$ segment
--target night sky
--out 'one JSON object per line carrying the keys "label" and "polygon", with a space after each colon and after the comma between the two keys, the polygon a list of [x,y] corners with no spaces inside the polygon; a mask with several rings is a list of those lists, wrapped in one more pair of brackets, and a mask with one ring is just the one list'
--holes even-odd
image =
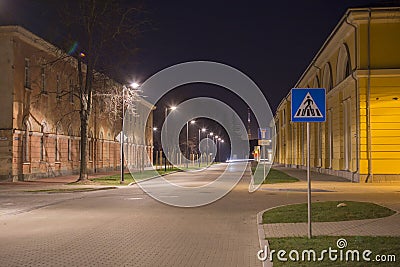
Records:
{"label": "night sky", "polygon": [[[371,1],[304,0],[292,1],[220,1],[178,1],[150,0],[145,2],[146,14],[151,23],[137,41],[138,50],[127,65],[115,69],[119,71],[113,74],[118,81],[127,82],[134,80],[142,82],[155,73],[166,67],[186,61],[205,60],[220,62],[238,69],[246,74],[260,87],[274,112],[280,101],[297,81],[323,43],[349,7],[369,5]],[[62,1],[36,0],[0,0],[0,24],[18,24],[49,41],[58,45],[64,34],[55,8]],[[158,104],[162,107],[166,105],[177,104],[182,101],[197,96],[210,96],[229,102],[246,121],[248,108],[238,98],[221,88],[204,84],[195,84],[181,87],[169,94]],[[160,114],[156,113],[155,123],[159,124]],[[123,1],[123,5],[129,6],[132,1]],[[159,108],[157,112],[162,112],[164,108]],[[384,1],[374,1],[379,3]]]}

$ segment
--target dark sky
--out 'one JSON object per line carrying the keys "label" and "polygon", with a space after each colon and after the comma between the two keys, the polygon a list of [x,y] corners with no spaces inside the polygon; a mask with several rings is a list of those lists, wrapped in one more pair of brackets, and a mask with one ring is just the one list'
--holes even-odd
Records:
{"label": "dark sky", "polygon": [[[131,63],[118,75],[124,80],[135,79],[142,82],[147,78],[166,67],[186,61],[207,60],[225,63],[245,73],[260,87],[274,111],[282,98],[288,93],[343,15],[348,7],[368,5],[372,0],[347,1],[343,0],[251,1],[188,1],[144,0],[148,16],[153,24],[142,35],[137,43],[139,50],[131,59]],[[57,42],[57,33],[60,23],[53,8],[62,1],[36,0],[0,0],[0,24],[19,24],[50,41]],[[223,100],[229,98],[243,116],[247,118],[247,109],[240,101],[220,88],[204,85],[193,85],[178,89],[166,97],[161,104],[176,102],[195,96],[212,96]],[[129,5],[130,1],[125,0],[124,5]]]}
{"label": "dark sky", "polygon": [[195,60],[207,60],[225,63],[242,71],[255,81],[264,93],[274,110],[282,99],[296,82],[308,65],[323,43],[345,12],[348,7],[366,4],[371,1],[340,1],[334,0],[304,1],[206,1],[148,1],[148,6],[152,13],[157,31],[148,32],[140,42],[140,52],[137,57],[139,64],[134,71],[141,77],[147,77],[149,73],[153,73],[165,67],[181,62]]}

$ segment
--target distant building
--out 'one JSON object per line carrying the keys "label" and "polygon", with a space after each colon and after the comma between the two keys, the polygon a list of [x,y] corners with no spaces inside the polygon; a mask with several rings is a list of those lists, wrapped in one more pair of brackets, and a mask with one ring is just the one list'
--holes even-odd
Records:
{"label": "distant building", "polygon": [[[400,181],[400,7],[389,8],[361,8],[349,9],[318,52],[295,86],[299,88],[326,88],[327,96],[327,119],[325,123],[311,123],[311,168],[321,172],[342,176],[354,181],[365,182]],[[302,123],[292,123],[290,119],[291,113],[290,106],[291,97],[290,93],[281,102],[276,112],[277,146],[275,162],[298,168],[304,168],[306,164],[306,125]]]}
{"label": "distant building", "polygon": [[[78,109],[80,104],[78,98],[74,97],[78,80],[76,59],[64,54],[58,49],[44,40],[19,26],[0,26],[0,33],[0,145],[0,180],[28,180],[36,178],[78,173],[80,157],[80,122]],[[102,104],[101,99],[94,96],[93,105],[88,131],[89,135],[88,146],[88,166],[89,172],[95,172],[117,170],[120,166],[120,144],[116,137],[121,133],[121,117],[110,116]],[[134,168],[142,168],[151,164],[148,158],[152,159],[153,147],[152,129],[153,119],[151,111],[149,117],[140,116],[145,110],[152,110],[154,106],[140,98],[137,102],[137,112],[139,116],[130,116],[129,121],[135,125],[146,128],[145,138],[138,139],[133,136],[127,136],[125,148],[124,147],[126,164]],[[107,77],[104,81],[104,86],[122,86]]]}

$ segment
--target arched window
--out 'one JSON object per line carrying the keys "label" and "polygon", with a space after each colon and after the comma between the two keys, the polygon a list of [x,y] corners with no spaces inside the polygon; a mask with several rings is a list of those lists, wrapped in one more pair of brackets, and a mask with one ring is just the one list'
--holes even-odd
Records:
{"label": "arched window", "polygon": [[103,133],[104,132],[100,131],[99,138],[98,147],[99,145],[99,160],[103,160],[103,142],[104,140]]}
{"label": "arched window", "polygon": [[316,75],[313,81],[313,85],[312,88],[320,88],[321,84],[320,86],[320,81],[317,75]]}
{"label": "arched window", "polygon": [[46,123],[44,121],[41,125],[41,129],[40,144],[40,161],[45,161],[45,134],[47,131]]}
{"label": "arched window", "polygon": [[68,131],[68,160],[71,161],[72,161],[72,140],[73,136],[71,135],[73,135],[71,126],[69,126]]}
{"label": "arched window", "polygon": [[332,71],[330,63],[329,62],[325,64],[323,71],[322,87],[326,89],[327,92],[331,90],[333,87]]}
{"label": "arched window", "polygon": [[26,119],[24,123],[24,132],[22,142],[22,152],[23,162],[30,162],[30,138],[29,136],[31,128],[30,124],[28,119]]}
{"label": "arched window", "polygon": [[93,161],[93,141],[94,143],[93,137],[93,133],[94,132],[90,131],[88,140],[89,142],[89,147],[88,145],[89,153],[89,161]]}
{"label": "arched window", "polygon": [[338,84],[351,74],[352,69],[351,68],[350,56],[348,46],[344,43],[339,50],[337,65],[337,76],[336,83]]}
{"label": "arched window", "polygon": [[61,149],[59,141],[59,134],[63,133],[62,132],[62,129],[60,121],[59,123],[57,123],[56,129],[55,146],[55,161],[58,162],[60,161],[60,154]]}
{"label": "arched window", "polygon": [[107,143],[105,147],[105,151],[104,153],[107,161],[110,161],[110,153],[111,149],[110,146],[111,144],[110,139],[111,135],[109,131],[107,133],[107,138],[106,136],[107,142]]}

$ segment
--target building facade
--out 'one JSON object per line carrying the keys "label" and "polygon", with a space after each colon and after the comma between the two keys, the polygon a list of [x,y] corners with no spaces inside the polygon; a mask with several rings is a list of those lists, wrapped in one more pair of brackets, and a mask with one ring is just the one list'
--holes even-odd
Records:
{"label": "building facade", "polygon": [[[311,168],[320,172],[342,176],[356,182],[400,181],[400,15],[400,7],[389,8],[369,8],[349,9],[318,52],[295,86],[299,88],[326,88],[327,112],[326,123],[311,123],[310,129],[311,135]],[[275,115],[277,134],[277,147],[275,162],[298,168],[305,168],[307,152],[305,123],[291,123],[291,97],[290,93],[281,102]]]}
{"label": "building facade", "polygon": [[[77,94],[78,73],[76,59],[65,54],[59,49],[37,36],[19,26],[0,26],[0,93],[1,97],[0,114],[0,180],[16,181],[78,173],[80,162],[80,126],[79,111],[80,103]],[[110,104],[100,96],[93,96],[92,109],[88,130],[88,166],[89,172],[95,172],[116,170],[120,168],[120,143],[117,137],[121,131],[122,119],[120,114],[110,114],[105,107]],[[141,117],[139,113],[155,108],[149,103],[138,97],[136,105],[136,114],[127,118],[132,126],[145,127],[145,137],[139,139],[132,136],[126,136],[124,151],[125,155],[126,165],[136,168],[142,168],[151,165],[153,147],[152,128],[153,120],[151,110],[149,116]],[[122,89],[122,85],[103,75],[102,86],[114,86]]]}

